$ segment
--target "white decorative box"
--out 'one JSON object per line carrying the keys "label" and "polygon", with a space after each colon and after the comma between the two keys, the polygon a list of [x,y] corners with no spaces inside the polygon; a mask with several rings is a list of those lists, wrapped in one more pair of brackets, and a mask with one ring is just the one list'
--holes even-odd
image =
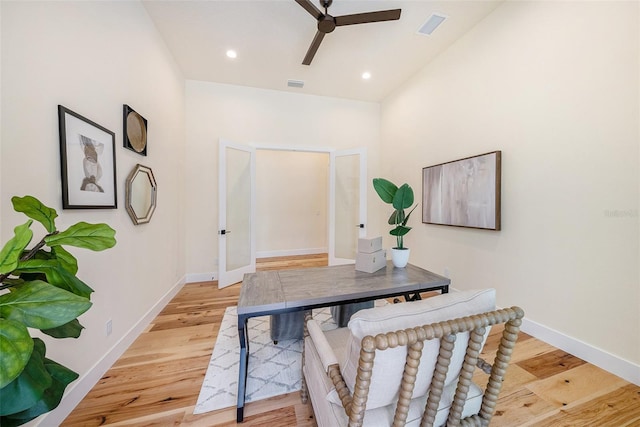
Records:
{"label": "white decorative box", "polygon": [[377,237],[373,238],[362,238],[358,239],[358,253],[374,253],[378,251],[382,250],[382,237]]}
{"label": "white decorative box", "polygon": [[372,273],[386,267],[386,250],[379,250],[372,253],[365,253],[359,252],[356,256],[355,270],[370,273]]}

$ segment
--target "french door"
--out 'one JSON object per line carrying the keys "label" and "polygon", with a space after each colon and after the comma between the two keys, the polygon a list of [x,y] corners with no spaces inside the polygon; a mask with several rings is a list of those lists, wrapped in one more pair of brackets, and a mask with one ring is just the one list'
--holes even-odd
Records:
{"label": "french door", "polygon": [[366,148],[332,151],[330,155],[329,228],[329,265],[336,265],[354,263],[357,250],[358,238],[366,237],[366,205],[367,169]]}
{"label": "french door", "polygon": [[219,259],[218,272],[219,276],[218,287],[222,288],[241,281],[245,273],[255,272],[256,262],[255,233],[254,229],[255,219],[255,148],[226,141],[220,139],[219,146],[219,202],[218,255]]}
{"label": "french door", "polygon": [[[219,143],[218,255],[219,259],[218,270],[218,286],[222,288],[241,281],[245,273],[256,272],[255,219],[255,193],[256,155],[254,147],[234,143],[221,139]],[[330,151],[329,194],[329,220],[328,235],[329,246],[329,265],[335,265],[354,263],[358,238],[366,236],[366,191],[367,185],[366,148],[348,150]]]}

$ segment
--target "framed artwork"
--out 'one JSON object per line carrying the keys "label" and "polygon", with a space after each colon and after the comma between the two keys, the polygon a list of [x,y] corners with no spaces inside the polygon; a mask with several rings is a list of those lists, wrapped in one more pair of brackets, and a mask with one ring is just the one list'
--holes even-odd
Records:
{"label": "framed artwork", "polygon": [[123,143],[124,147],[144,156],[147,156],[147,120],[126,104],[123,107]]}
{"label": "framed artwork", "polygon": [[422,222],[426,223],[494,230],[500,230],[501,224],[500,205],[501,195],[501,150],[423,168],[423,203]]}
{"label": "framed artwork", "polygon": [[58,107],[63,209],[84,209],[117,208],[116,173],[115,136],[113,132],[82,116],[60,105]]}

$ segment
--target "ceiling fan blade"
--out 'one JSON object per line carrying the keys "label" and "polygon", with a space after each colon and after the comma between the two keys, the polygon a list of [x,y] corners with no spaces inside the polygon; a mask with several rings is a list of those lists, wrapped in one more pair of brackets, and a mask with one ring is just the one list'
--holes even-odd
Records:
{"label": "ceiling fan blade", "polygon": [[310,65],[310,64],[314,57],[316,52],[318,49],[325,35],[326,34],[318,30],[304,58],[302,64],[305,65]]}
{"label": "ceiling fan blade", "polygon": [[296,0],[297,3],[301,6],[317,20],[319,20],[323,15],[323,13],[317,8],[312,4],[310,0]]}
{"label": "ceiling fan blade", "polygon": [[396,20],[400,19],[401,9],[394,9],[392,10],[388,10],[355,14],[339,16],[335,17],[335,22],[336,26],[341,26],[357,24],[377,22]]}

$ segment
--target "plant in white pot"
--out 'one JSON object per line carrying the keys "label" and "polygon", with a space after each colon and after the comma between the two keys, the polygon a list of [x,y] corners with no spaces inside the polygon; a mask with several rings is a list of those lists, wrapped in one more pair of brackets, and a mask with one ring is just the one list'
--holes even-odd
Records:
{"label": "plant in white pot", "polygon": [[400,268],[407,266],[410,250],[404,247],[404,236],[412,229],[406,225],[410,216],[417,206],[417,204],[407,213],[404,211],[413,205],[414,199],[414,193],[411,187],[406,183],[398,187],[388,180],[381,178],[373,178],[373,184],[374,188],[377,193],[384,202],[392,205],[394,210],[387,222],[394,227],[390,232],[391,235],[396,237],[397,246],[391,249],[393,265]]}

